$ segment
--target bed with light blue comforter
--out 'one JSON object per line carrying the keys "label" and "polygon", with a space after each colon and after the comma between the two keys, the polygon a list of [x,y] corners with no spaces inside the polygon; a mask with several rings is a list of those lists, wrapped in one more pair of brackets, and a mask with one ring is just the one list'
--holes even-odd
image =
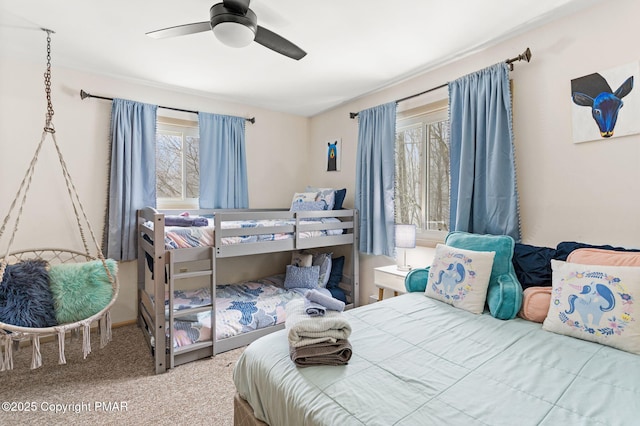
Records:
{"label": "bed with light blue comforter", "polygon": [[348,365],[297,368],[290,358],[286,330],[276,332],[257,340],[247,347],[235,367],[233,378],[238,392],[253,408],[255,417],[272,425],[592,425],[617,425],[640,424],[640,356],[609,347],[542,330],[541,324],[520,319],[500,320],[487,314],[477,315],[426,297],[421,293],[410,293],[344,312],[353,330],[349,339],[353,352]]}

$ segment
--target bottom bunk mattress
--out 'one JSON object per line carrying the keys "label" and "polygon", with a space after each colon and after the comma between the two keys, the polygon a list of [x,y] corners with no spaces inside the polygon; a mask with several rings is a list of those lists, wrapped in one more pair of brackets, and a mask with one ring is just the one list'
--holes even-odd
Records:
{"label": "bottom bunk mattress", "polygon": [[[302,297],[302,293],[298,290],[289,290],[284,288],[284,273],[270,277],[236,284],[220,285],[216,287],[216,335],[217,341],[244,333],[283,323],[286,319],[285,310],[286,304],[295,298]],[[179,317],[174,321],[173,340],[173,346],[177,348],[198,342],[211,340],[211,310],[195,314]],[[174,290],[174,310],[176,311],[203,306],[211,304],[211,295],[208,288],[193,290]]]}
{"label": "bottom bunk mattress", "polygon": [[277,331],[252,342],[241,355],[235,367],[233,379],[239,395],[251,405],[255,418],[272,425],[609,425],[637,424],[640,417],[640,357],[614,348],[545,331],[540,324],[518,318],[506,321],[495,319],[487,313],[476,315],[429,298],[422,293],[410,293],[344,312],[353,330],[349,338],[352,348],[352,356],[347,365],[298,368],[291,360],[286,330]]}

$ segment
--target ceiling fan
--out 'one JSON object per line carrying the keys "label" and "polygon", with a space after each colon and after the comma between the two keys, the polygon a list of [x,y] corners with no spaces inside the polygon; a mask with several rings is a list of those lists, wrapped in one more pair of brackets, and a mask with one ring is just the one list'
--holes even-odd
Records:
{"label": "ceiling fan", "polygon": [[187,24],[166,28],[146,33],[149,37],[162,38],[178,36],[202,32],[211,30],[220,41],[231,47],[244,47],[254,41],[272,50],[295,60],[299,60],[305,56],[306,52],[281,36],[257,24],[257,16],[249,7],[250,0],[225,0],[220,3],[214,4],[210,9],[210,20],[208,21]]}

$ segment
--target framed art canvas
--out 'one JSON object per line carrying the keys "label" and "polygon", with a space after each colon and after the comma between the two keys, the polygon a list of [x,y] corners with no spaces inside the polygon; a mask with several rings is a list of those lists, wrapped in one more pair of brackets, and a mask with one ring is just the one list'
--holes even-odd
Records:
{"label": "framed art canvas", "polygon": [[638,89],[633,87],[639,77],[639,63],[636,62],[608,70],[600,71],[571,80],[572,122],[573,142],[577,143],[600,140],[640,133],[640,94]]}
{"label": "framed art canvas", "polygon": [[326,162],[327,166],[326,171],[340,171],[340,165],[342,152],[341,151],[341,139],[334,139],[327,142],[327,153]]}

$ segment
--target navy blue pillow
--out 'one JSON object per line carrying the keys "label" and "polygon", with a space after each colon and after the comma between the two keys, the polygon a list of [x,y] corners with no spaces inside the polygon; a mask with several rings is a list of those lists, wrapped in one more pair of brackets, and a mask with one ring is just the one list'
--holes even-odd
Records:
{"label": "navy blue pillow", "polygon": [[338,288],[340,282],[342,278],[345,258],[344,256],[341,256],[337,258],[332,258],[331,269],[329,279],[327,283],[326,288],[330,290],[334,288]]}
{"label": "navy blue pillow", "polygon": [[46,328],[57,324],[53,297],[49,285],[49,276],[46,268],[47,262],[40,260],[28,260],[7,266],[0,287],[0,321],[17,326],[36,328]]}
{"label": "navy blue pillow", "polygon": [[575,250],[581,248],[592,248],[619,251],[638,252],[640,250],[630,249],[626,249],[622,247],[614,247],[610,245],[593,245],[584,243],[576,242],[561,242],[557,245],[556,252],[556,256],[553,258],[557,260],[565,261],[570,253]]}
{"label": "navy blue pillow", "polygon": [[559,243],[555,249],[546,247],[540,247],[517,243],[515,244],[514,255],[512,261],[518,279],[523,289],[534,286],[552,286],[552,271],[550,263],[550,259],[565,261],[570,253],[575,250],[581,248],[594,248],[618,251],[627,251],[636,252],[640,251],[607,245],[593,245],[584,243],[564,241]]}
{"label": "navy blue pillow", "polygon": [[334,192],[335,194],[335,198],[333,210],[338,210],[342,209],[342,207],[344,200],[346,196],[346,188],[342,188],[344,189],[336,190]]}
{"label": "navy blue pillow", "polygon": [[540,247],[518,243],[516,243],[514,249],[514,253],[512,261],[516,275],[523,289],[534,286],[552,286],[552,272],[550,260],[556,258],[556,249],[545,247]]}
{"label": "navy blue pillow", "polygon": [[346,295],[343,289],[338,287],[334,287],[334,288],[327,289],[331,292],[332,297],[345,303],[346,304],[347,303],[346,296]]}

